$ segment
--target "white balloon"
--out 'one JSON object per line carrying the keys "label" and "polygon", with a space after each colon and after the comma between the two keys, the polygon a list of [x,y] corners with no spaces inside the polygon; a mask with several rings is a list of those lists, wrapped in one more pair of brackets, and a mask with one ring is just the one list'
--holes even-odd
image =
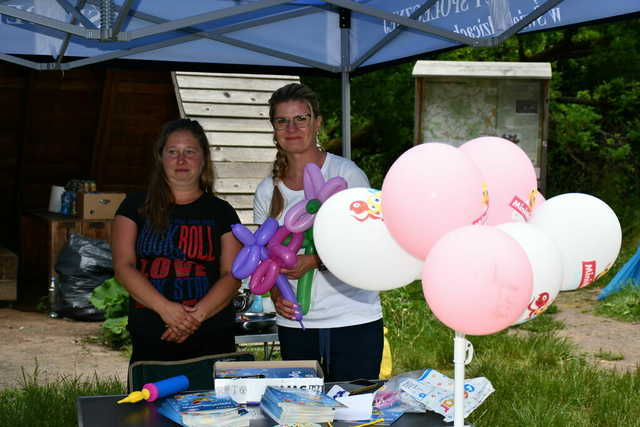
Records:
{"label": "white balloon", "polygon": [[560,291],[566,291],[584,287],[592,283],[608,271],[615,261],[621,248],[622,236],[621,227],[616,215],[608,205],[596,197],[581,193],[567,193],[550,198],[535,210],[529,222],[538,227],[550,237],[557,245],[562,255],[563,267],[563,278]]}
{"label": "white balloon", "polygon": [[562,256],[556,244],[539,228],[527,223],[512,222],[501,224],[495,227],[500,229],[517,241],[526,253],[532,268],[533,278],[532,294],[528,305],[521,315],[513,324],[521,324],[536,317],[547,309],[553,303],[560,291],[560,287],[563,279],[563,273]]}
{"label": "white balloon", "polygon": [[420,277],[423,261],[414,257],[404,250],[393,238],[385,226],[381,209],[381,191],[367,188],[352,188],[336,193],[324,202],[316,215],[313,228],[314,243],[319,256],[330,272],[343,281],[355,287],[370,290],[388,290],[406,285]]}

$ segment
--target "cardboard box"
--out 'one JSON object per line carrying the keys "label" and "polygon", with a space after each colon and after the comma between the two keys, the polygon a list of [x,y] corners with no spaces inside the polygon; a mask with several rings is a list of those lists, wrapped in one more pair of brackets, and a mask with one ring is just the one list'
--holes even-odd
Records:
{"label": "cardboard box", "polygon": [[[228,394],[239,403],[256,403],[260,401],[267,386],[290,387],[322,392],[324,385],[324,374],[318,362],[313,360],[300,360],[298,361],[242,361],[216,362],[214,366],[214,387],[216,391]],[[233,369],[258,369],[261,368],[312,368],[318,376],[312,378],[304,377],[262,378],[251,377],[216,378],[221,371]]]}
{"label": "cardboard box", "polygon": [[76,207],[79,217],[83,219],[93,219],[97,220],[110,219],[114,217],[116,211],[120,204],[124,199],[126,195],[125,193],[103,193],[97,192],[95,193],[79,192],[76,198]]}

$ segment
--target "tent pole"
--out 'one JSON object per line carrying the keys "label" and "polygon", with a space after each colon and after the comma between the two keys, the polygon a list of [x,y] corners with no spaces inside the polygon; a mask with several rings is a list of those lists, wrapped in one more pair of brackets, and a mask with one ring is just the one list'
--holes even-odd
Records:
{"label": "tent pole", "polygon": [[348,71],[342,71],[342,88],[341,92],[342,96],[341,104],[342,102],[342,156],[348,159],[351,159],[351,130],[350,115],[351,117],[350,108],[350,84],[349,80],[350,76]]}
{"label": "tent pole", "polygon": [[342,122],[342,156],[351,160],[351,125],[350,121],[351,117],[350,104],[350,38],[351,14],[349,9],[339,8],[339,20],[341,40],[341,90]]}

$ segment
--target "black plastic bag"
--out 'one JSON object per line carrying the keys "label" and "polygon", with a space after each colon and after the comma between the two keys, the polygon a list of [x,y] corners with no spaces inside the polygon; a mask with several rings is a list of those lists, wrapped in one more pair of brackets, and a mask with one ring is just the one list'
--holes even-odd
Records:
{"label": "black plastic bag", "polygon": [[58,275],[57,286],[57,302],[53,309],[60,317],[66,317],[84,321],[104,321],[104,313],[93,306],[89,300],[92,291],[106,280],[114,276],[111,248],[108,242],[83,236],[75,233],[71,233],[68,244],[61,250],[55,268]]}

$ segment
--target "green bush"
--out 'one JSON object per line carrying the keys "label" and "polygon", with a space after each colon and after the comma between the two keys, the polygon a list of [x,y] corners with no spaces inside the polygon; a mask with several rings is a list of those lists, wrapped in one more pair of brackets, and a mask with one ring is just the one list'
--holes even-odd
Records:
{"label": "green bush", "polygon": [[94,289],[89,300],[96,308],[104,312],[106,320],[102,325],[103,334],[102,339],[106,344],[114,348],[125,348],[131,345],[130,335],[127,329],[128,319],[128,310],[129,294],[115,278],[112,278],[107,280],[99,286]]}

